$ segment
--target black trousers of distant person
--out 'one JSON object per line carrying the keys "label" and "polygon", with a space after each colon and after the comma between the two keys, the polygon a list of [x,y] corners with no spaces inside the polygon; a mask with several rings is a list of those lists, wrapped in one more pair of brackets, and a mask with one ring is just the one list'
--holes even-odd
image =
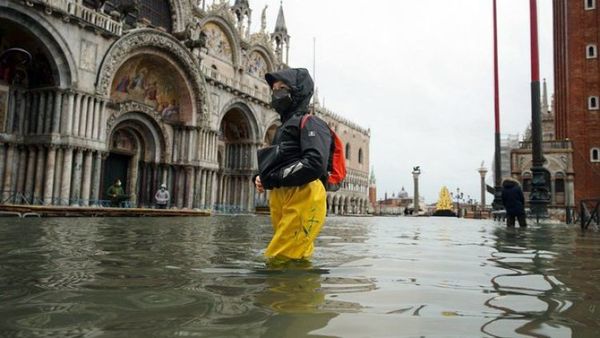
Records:
{"label": "black trousers of distant person", "polygon": [[525,215],[521,215],[517,216],[513,215],[506,215],[507,219],[506,219],[508,228],[509,227],[514,227],[515,225],[515,220],[519,220],[518,221],[520,227],[525,227],[527,226],[526,222],[526,218]]}

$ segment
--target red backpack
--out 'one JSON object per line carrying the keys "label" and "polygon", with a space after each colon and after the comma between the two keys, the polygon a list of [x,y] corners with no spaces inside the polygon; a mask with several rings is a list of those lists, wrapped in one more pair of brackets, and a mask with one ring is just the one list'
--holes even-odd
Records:
{"label": "red backpack", "polygon": [[[340,189],[342,183],[346,176],[346,164],[344,152],[344,145],[342,140],[333,129],[329,128],[331,136],[331,141],[330,152],[327,167],[328,174],[326,182],[324,184],[327,191],[336,191]],[[301,124],[301,129],[305,127],[306,122],[311,115],[307,114],[302,117]]]}

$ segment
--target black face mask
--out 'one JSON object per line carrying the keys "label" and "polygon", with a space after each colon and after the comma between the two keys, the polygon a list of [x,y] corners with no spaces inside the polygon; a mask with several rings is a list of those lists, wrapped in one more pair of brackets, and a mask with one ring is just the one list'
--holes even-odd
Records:
{"label": "black face mask", "polygon": [[289,89],[284,88],[282,89],[278,89],[273,91],[271,104],[272,108],[276,110],[278,113],[283,114],[287,112],[291,107],[293,103]]}

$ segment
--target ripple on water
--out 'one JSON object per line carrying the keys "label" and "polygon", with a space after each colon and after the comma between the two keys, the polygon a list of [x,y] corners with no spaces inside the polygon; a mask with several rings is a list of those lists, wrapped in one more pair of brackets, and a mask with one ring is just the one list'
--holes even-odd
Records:
{"label": "ripple on water", "polygon": [[566,226],[533,226],[526,229],[508,229],[488,221],[422,218],[329,218],[317,243],[313,265],[306,269],[267,269],[261,255],[270,238],[272,230],[267,217],[213,217],[181,219],[43,219],[23,221],[18,225],[0,224],[0,288],[0,336],[113,337],[151,336],[258,337],[307,336],[314,335],[348,337],[413,336],[569,336],[594,337],[600,328],[598,318],[600,299],[600,235],[590,231],[583,236]]}

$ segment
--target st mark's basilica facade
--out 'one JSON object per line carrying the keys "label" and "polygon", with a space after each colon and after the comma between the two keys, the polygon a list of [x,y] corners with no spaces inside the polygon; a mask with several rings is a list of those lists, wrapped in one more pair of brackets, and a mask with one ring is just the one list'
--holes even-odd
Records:
{"label": "st mark's basilica facade", "polygon": [[[266,8],[262,12],[259,32],[251,32],[251,9],[247,1],[131,0],[96,1],[85,0],[0,0],[0,181],[2,203],[74,206],[101,206],[109,186],[117,179],[121,180],[133,206],[152,207],[154,194],[163,182],[171,192],[171,207],[220,211],[249,212],[266,203],[267,196],[256,194],[251,178],[256,171],[256,150],[271,141],[278,124],[278,115],[270,107],[270,90],[264,80],[264,73],[287,67],[290,41],[281,7],[273,33],[266,30]],[[368,203],[369,152],[370,131],[347,120],[323,107],[315,100],[313,111],[327,121],[346,143],[348,176],[341,190],[328,196],[330,214],[366,214]]]}

